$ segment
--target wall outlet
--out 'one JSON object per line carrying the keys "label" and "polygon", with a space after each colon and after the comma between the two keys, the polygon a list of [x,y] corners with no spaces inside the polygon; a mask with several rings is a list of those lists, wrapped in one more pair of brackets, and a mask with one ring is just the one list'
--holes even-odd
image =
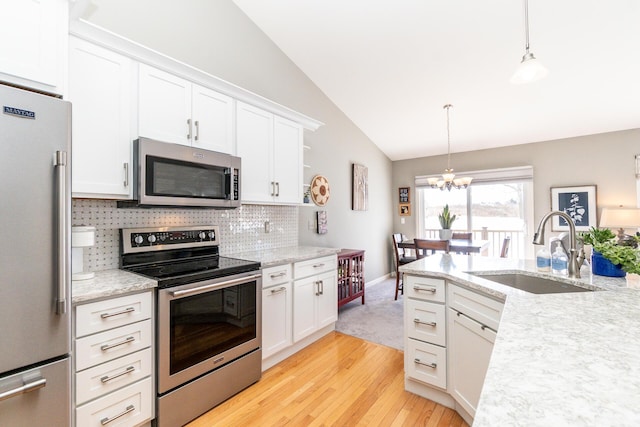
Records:
{"label": "wall outlet", "polygon": [[264,232],[266,233],[270,233],[271,231],[271,227],[270,220],[269,222],[268,220],[264,222]]}
{"label": "wall outlet", "polygon": [[315,220],[313,219],[309,219],[308,222],[308,230],[315,230],[316,228]]}
{"label": "wall outlet", "polygon": [[400,222],[401,224],[405,224],[405,218],[400,218]]}

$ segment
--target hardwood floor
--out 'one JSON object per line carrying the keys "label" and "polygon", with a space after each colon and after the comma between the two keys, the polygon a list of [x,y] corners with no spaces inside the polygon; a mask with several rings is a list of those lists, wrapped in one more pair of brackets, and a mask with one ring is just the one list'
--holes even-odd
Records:
{"label": "hardwood floor", "polygon": [[320,340],[265,372],[260,381],[190,423],[187,427],[238,426],[449,426],[455,427],[468,426],[455,411],[415,395],[404,390],[403,352],[398,350],[366,341],[334,331]]}

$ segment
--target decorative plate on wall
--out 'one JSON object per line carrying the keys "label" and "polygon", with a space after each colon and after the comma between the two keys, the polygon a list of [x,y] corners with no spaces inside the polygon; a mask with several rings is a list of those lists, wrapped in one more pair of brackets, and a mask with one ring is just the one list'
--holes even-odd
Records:
{"label": "decorative plate on wall", "polygon": [[312,180],[311,185],[311,197],[314,203],[319,206],[324,206],[327,202],[330,196],[330,192],[328,180],[324,176],[320,175],[316,175]]}

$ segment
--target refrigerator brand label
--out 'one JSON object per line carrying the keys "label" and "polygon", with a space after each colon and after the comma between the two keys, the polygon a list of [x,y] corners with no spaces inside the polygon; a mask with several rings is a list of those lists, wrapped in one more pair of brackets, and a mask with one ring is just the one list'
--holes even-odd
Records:
{"label": "refrigerator brand label", "polygon": [[3,106],[3,110],[4,114],[7,114],[25,118],[34,119],[35,119],[35,112],[27,110],[24,110],[8,106]]}

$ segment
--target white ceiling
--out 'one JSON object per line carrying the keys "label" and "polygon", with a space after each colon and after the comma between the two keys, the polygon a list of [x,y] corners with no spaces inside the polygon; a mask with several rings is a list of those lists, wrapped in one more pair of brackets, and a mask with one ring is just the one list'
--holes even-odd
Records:
{"label": "white ceiling", "polygon": [[267,35],[392,161],[446,153],[447,144],[445,104],[451,103],[451,152],[457,152],[578,136],[640,127],[640,0],[529,0],[530,50],[550,70],[546,79],[527,85],[510,85],[509,80],[524,53],[524,27],[523,2],[516,0],[233,0]]}

